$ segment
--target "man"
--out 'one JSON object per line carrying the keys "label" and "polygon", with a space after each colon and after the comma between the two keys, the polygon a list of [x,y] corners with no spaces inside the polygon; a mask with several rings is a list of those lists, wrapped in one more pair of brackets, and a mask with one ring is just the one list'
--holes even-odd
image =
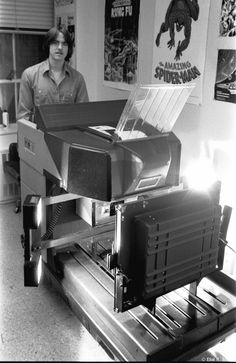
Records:
{"label": "man", "polygon": [[19,102],[17,115],[17,119],[23,118],[28,120],[34,122],[34,108],[39,105],[46,104],[89,102],[86,84],[83,75],[74,69],[68,64],[73,52],[73,42],[66,28],[60,26],[58,27],[53,27],[46,33],[43,46],[47,56],[46,60],[40,63],[25,69],[22,75],[20,87]]}

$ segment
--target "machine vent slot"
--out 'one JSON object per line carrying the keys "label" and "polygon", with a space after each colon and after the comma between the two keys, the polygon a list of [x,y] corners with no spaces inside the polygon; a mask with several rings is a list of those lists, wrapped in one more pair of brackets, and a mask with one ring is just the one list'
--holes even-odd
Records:
{"label": "machine vent slot", "polygon": [[137,190],[147,188],[158,186],[157,185],[161,177],[159,176],[154,176],[156,177],[152,177],[143,179],[140,180],[136,189]]}

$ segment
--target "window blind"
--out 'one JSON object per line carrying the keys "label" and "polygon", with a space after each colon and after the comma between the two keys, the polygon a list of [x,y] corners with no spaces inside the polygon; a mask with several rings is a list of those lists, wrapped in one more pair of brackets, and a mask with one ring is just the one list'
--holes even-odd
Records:
{"label": "window blind", "polygon": [[0,0],[0,28],[30,29],[46,30],[50,28],[54,25],[54,0]]}

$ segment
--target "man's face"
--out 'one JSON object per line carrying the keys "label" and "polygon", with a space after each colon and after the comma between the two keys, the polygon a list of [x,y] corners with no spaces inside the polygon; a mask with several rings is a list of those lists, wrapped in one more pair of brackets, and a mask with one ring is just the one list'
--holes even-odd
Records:
{"label": "man's face", "polygon": [[64,35],[61,33],[59,33],[56,39],[50,45],[49,52],[49,56],[53,59],[58,61],[59,60],[64,60],[67,55],[68,51],[68,45],[65,41]]}

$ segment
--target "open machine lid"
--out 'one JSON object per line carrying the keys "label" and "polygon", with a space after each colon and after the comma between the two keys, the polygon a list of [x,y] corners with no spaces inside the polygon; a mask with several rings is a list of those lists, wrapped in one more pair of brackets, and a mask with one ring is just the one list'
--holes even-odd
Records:
{"label": "open machine lid", "polygon": [[119,120],[114,134],[120,139],[123,140],[133,139],[150,136],[159,132],[161,134],[171,131],[190,94],[195,86],[195,84],[179,85],[170,85],[156,84],[146,85],[138,84],[130,94]]}
{"label": "open machine lid", "polygon": [[138,84],[130,94],[127,100],[100,101],[94,102],[87,102],[76,104],[59,104],[41,105],[36,107],[35,121],[39,129],[49,132],[70,129],[72,134],[75,129],[97,134],[96,135],[107,139],[111,142],[132,140],[165,134],[171,131],[190,94],[196,84],[178,85],[153,84],[149,85]]}

